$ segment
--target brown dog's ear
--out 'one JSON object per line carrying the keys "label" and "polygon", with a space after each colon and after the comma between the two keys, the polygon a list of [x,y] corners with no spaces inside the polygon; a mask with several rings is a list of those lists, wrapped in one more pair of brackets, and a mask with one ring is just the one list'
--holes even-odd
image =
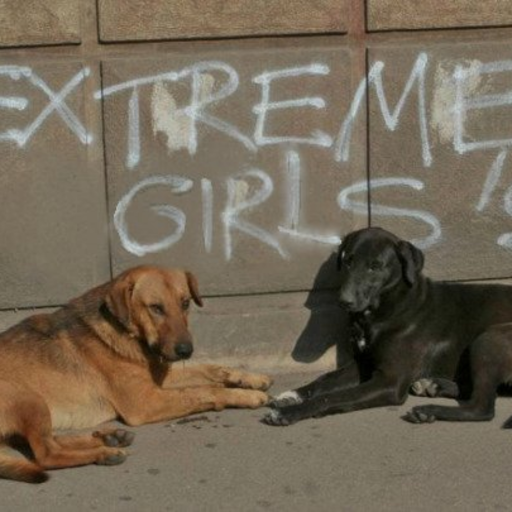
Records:
{"label": "brown dog's ear", "polygon": [[406,282],[412,287],[415,283],[423,268],[424,262],[424,257],[423,252],[410,243],[405,241],[399,241],[397,244],[397,254],[402,266],[402,271]]}
{"label": "brown dog's ear", "polygon": [[192,272],[186,271],[185,273],[190,292],[192,297],[194,301],[199,307],[203,307],[203,301],[200,295],[198,287],[198,283],[196,278]]}
{"label": "brown dog's ear", "polygon": [[106,305],[109,311],[125,328],[129,329],[131,322],[131,302],[134,286],[133,280],[127,276],[114,280],[105,298]]}

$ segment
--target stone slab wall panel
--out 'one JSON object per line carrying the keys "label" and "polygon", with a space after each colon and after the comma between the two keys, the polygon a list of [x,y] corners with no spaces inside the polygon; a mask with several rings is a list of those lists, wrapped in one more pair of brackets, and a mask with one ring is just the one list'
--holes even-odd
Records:
{"label": "stone slab wall panel", "polygon": [[221,38],[237,36],[254,36],[292,34],[339,33],[346,32],[347,18],[347,1],[317,0],[313,3],[307,0],[293,0],[286,2],[275,0],[239,0],[235,2],[227,2],[220,0],[204,0],[200,2],[189,0],[99,0],[100,39],[105,42],[200,38],[208,37]]}
{"label": "stone slab wall panel", "polygon": [[13,0],[0,0],[0,47],[33,46],[67,44],[79,44],[81,40],[80,25],[80,7],[79,0],[25,0],[21,2]]}
{"label": "stone slab wall panel", "polygon": [[473,0],[457,0],[446,2],[435,0],[426,0],[422,1],[412,0],[367,0],[368,16],[368,27],[369,31],[384,30],[408,30],[450,28],[458,28],[504,26],[512,26],[512,4],[507,0],[489,0],[485,1]]}
{"label": "stone slab wall panel", "polygon": [[[346,212],[341,215],[337,200],[338,192],[355,181],[365,180],[366,172],[361,162],[337,163],[333,146],[353,94],[349,77],[344,71],[350,66],[350,53],[342,48],[310,45],[281,51],[261,50],[202,55],[198,54],[160,56],[156,59],[104,61],[103,68],[106,155],[111,218],[115,219],[112,240],[113,267],[116,272],[136,264],[150,262],[193,267],[200,277],[206,294],[256,293],[310,289],[319,268],[335,250],[340,233],[365,225],[368,219]],[[332,287],[335,283],[320,280],[316,286]],[[192,120],[186,113],[188,109],[197,109]],[[203,97],[199,102],[195,100],[196,88]],[[354,145],[364,146],[361,138]]]}

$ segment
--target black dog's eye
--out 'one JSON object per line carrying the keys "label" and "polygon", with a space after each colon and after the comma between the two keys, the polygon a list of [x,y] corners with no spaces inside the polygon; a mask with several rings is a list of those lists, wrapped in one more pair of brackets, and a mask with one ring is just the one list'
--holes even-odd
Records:
{"label": "black dog's eye", "polygon": [[164,316],[165,314],[165,310],[162,304],[151,304],[149,307],[152,313],[159,316]]}
{"label": "black dog's eye", "polygon": [[183,299],[182,302],[182,309],[184,310],[188,310],[190,306],[190,299]]}
{"label": "black dog's eye", "polygon": [[375,261],[371,263],[369,267],[370,271],[377,271],[382,269],[383,267],[383,266],[382,262],[378,261]]}
{"label": "black dog's eye", "polygon": [[353,256],[348,256],[343,259],[343,264],[348,268],[350,268],[352,266],[353,262]]}

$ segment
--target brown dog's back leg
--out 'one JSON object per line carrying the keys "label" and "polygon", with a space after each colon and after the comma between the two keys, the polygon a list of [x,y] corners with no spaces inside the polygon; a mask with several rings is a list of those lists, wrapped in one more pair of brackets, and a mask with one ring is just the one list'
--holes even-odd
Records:
{"label": "brown dog's back leg", "polygon": [[2,454],[0,457],[0,478],[4,478],[29,483],[41,483],[48,480],[48,475],[45,473],[43,468],[37,464],[28,460],[15,458],[7,455]]}
{"label": "brown dog's back leg", "polygon": [[104,429],[106,430],[96,431],[91,434],[79,435],[74,436],[68,435],[56,436],[55,439],[62,448],[76,450],[98,448],[105,446],[112,447],[125,447],[130,446],[133,442],[135,434],[123,429]]}
{"label": "brown dog's back leg", "polygon": [[[53,437],[50,411],[41,396],[29,389],[9,383],[1,382],[0,387],[0,432],[5,435],[18,435],[26,439],[34,455],[36,465],[30,466],[22,466],[18,472],[6,470],[2,475],[11,478],[28,481],[44,480],[44,469],[51,469],[84,465],[93,463],[109,465],[121,463],[125,460],[126,456],[122,450],[105,446],[83,449],[78,449],[71,447],[78,436],[70,436],[71,442],[67,444],[65,435],[58,438]],[[28,474],[29,470],[35,475],[31,478]],[[25,470],[27,474],[18,475]]]}
{"label": "brown dog's back leg", "polygon": [[[23,399],[24,393],[24,389],[4,381],[0,381],[0,439],[4,441],[10,438],[17,437],[21,432],[22,428],[21,419],[17,413],[17,404],[19,400]],[[7,454],[0,454],[0,478],[4,478],[31,483],[40,483],[46,481],[48,477],[41,466],[34,462],[23,459],[12,457]]]}
{"label": "brown dog's back leg", "polygon": [[[119,464],[125,460],[126,455],[121,449],[106,447],[102,441],[100,446],[93,446],[100,443],[91,436],[65,436],[53,437],[51,430],[51,418],[48,410],[43,415],[41,410],[32,416],[36,421],[31,421],[21,433],[27,440],[33,452],[37,463],[45,469],[53,469],[78,466],[90,464],[111,465]],[[84,437],[90,438],[85,441]]]}

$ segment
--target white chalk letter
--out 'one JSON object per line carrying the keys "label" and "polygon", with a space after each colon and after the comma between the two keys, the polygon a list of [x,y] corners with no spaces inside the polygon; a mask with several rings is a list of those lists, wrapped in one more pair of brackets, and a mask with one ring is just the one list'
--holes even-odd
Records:
{"label": "white chalk letter", "polygon": [[[387,128],[391,131],[395,131],[398,126],[399,119],[405,104],[414,84],[417,82],[418,93],[417,108],[422,148],[423,165],[429,168],[432,164],[432,158],[428,133],[425,94],[425,73],[428,62],[428,57],[426,53],[420,53],[417,58],[400,98],[392,112],[390,108],[384,90],[382,76],[384,65],[380,60],[374,63],[368,75],[368,86],[374,86],[379,106]],[[367,86],[367,82],[364,78],[359,85],[348,113],[341,127],[335,146],[334,157],[336,161],[348,161],[350,138],[353,124],[360,107]]]}
{"label": "white chalk letter", "polygon": [[261,102],[253,107],[253,111],[257,116],[254,137],[256,144],[260,146],[283,143],[292,143],[316,145],[326,147],[330,147],[333,141],[329,135],[319,130],[314,131],[310,137],[278,136],[266,136],[264,130],[268,111],[296,108],[312,107],[316,109],[323,109],[327,106],[324,99],[320,97],[306,97],[274,102],[270,101],[270,85],[274,80],[286,78],[297,77],[308,74],[313,75],[325,75],[329,74],[330,70],[328,66],[323,64],[310,64],[312,65],[301,67],[284,69],[276,71],[263,73],[253,78],[253,82],[261,85]]}
{"label": "white chalk letter", "polygon": [[178,226],[172,234],[160,241],[150,244],[141,244],[134,240],[130,237],[126,219],[126,213],[131,204],[132,200],[141,192],[146,189],[157,186],[165,186],[170,187],[172,192],[176,194],[182,194],[188,192],[193,186],[193,181],[183,177],[171,175],[169,176],[156,176],[148,178],[140,182],[135,186],[119,201],[114,214],[114,224],[124,249],[131,253],[140,257],[146,254],[151,253],[159,252],[169,248],[181,238],[185,230],[186,222],[186,216],[181,210],[169,205],[159,205],[151,206],[150,209],[160,216],[165,217],[173,221]]}
{"label": "white chalk letter", "polygon": [[[417,219],[429,225],[432,230],[430,235],[427,238],[411,240],[411,242],[419,248],[424,249],[433,245],[441,240],[441,228],[438,219],[428,212],[417,210],[393,207],[376,204],[372,200],[371,207],[371,215],[390,217],[407,217]],[[342,190],[338,196],[338,203],[341,209],[346,210],[365,215],[369,214],[367,201],[358,201],[350,199],[349,195],[356,194],[364,194],[367,198],[368,190],[368,181],[363,181],[354,184]],[[423,182],[415,179],[407,178],[382,178],[370,180],[370,190],[391,186],[396,187],[408,187],[418,190],[422,190],[424,186]]]}
{"label": "white chalk letter", "polygon": [[[510,216],[512,216],[512,186],[510,186],[507,191],[504,197],[504,201],[503,206],[506,213]],[[512,233],[505,233],[500,236],[497,241],[498,245],[499,245],[508,249],[512,249]]]}
{"label": "white chalk letter", "polygon": [[494,161],[489,172],[481,194],[480,199],[476,207],[477,211],[483,211],[489,202],[491,195],[495,189],[501,177],[505,160],[508,153],[508,150],[502,150],[498,155]]}
{"label": "white chalk letter", "polygon": [[[226,259],[230,260],[232,256],[233,246],[231,233],[235,229],[255,238],[275,249],[282,257],[286,259],[287,255],[278,242],[270,233],[257,226],[242,219],[238,216],[244,211],[249,211],[255,207],[263,203],[269,198],[273,191],[273,184],[271,178],[263,171],[256,169],[252,169],[238,174],[227,179],[227,188],[228,196],[227,203],[222,218],[225,230],[225,236],[226,244],[225,249]],[[249,187],[245,179],[246,177],[258,179],[262,184],[262,187],[256,191],[252,197],[246,198]]]}
{"label": "white chalk letter", "polygon": [[299,231],[301,204],[301,163],[299,154],[294,151],[289,151],[286,155],[286,172],[288,183],[289,198],[288,211],[288,215],[284,226],[278,226],[279,232],[301,239],[307,240],[330,245],[339,245],[340,241],[339,237],[335,235],[325,235]]}
{"label": "white chalk letter", "polygon": [[201,181],[202,202],[203,206],[203,213],[202,217],[203,221],[203,236],[205,249],[209,253],[211,252],[212,244],[212,236],[213,228],[212,224],[213,218],[213,193],[211,180],[204,178]]}
{"label": "white chalk letter", "polygon": [[[192,75],[192,92],[190,104],[184,111],[194,122],[190,130],[189,149],[190,154],[195,154],[197,147],[197,132],[196,123],[201,122],[239,141],[248,149],[255,152],[256,148],[252,140],[243,134],[233,125],[212,115],[205,112],[205,108],[209,105],[217,102],[229,96],[235,92],[239,85],[239,78],[237,73],[232,67],[225,63],[215,61],[199,62],[186,70]],[[213,71],[221,71],[227,75],[228,79],[216,92],[209,91],[205,94],[205,88],[202,86],[205,74]]]}
{"label": "white chalk letter", "polygon": [[128,117],[128,147],[126,164],[129,169],[136,167],[140,160],[140,141],[139,96],[138,88],[135,87],[129,100]]}
{"label": "white chalk letter", "polygon": [[476,96],[470,98],[466,96],[464,89],[467,81],[476,81],[481,75],[508,72],[512,71],[512,60],[508,61],[497,61],[466,68],[461,66],[457,66],[454,73],[454,78],[456,86],[455,104],[453,109],[455,122],[454,147],[458,153],[462,154],[475,150],[497,148],[504,148],[512,145],[512,138],[505,139],[485,140],[475,141],[473,137],[471,142],[466,142],[465,137],[465,133],[466,113],[471,110],[494,109],[501,107],[512,105],[512,89],[501,94],[492,94]]}

